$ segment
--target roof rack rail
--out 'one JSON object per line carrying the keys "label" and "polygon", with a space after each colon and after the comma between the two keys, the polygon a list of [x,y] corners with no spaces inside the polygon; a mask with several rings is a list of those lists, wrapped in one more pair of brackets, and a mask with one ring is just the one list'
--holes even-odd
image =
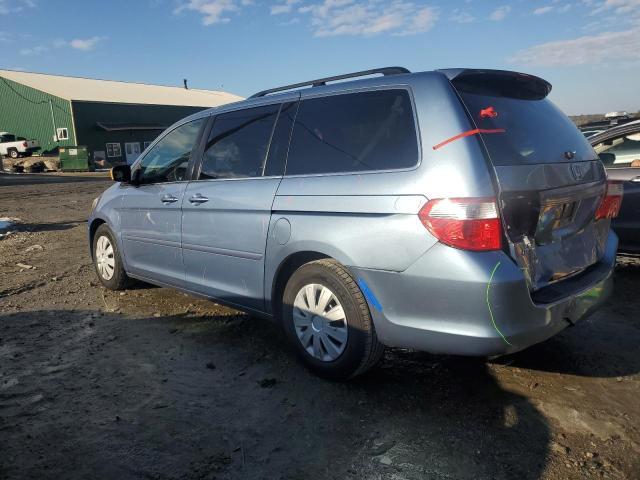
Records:
{"label": "roof rack rail", "polygon": [[314,87],[326,85],[327,82],[335,81],[352,78],[377,74],[381,74],[385,76],[411,73],[409,70],[403,67],[382,67],[384,68],[379,68],[323,78],[274,88],[261,91],[248,98],[253,98],[262,97],[272,93],[295,89],[300,87],[309,86]]}

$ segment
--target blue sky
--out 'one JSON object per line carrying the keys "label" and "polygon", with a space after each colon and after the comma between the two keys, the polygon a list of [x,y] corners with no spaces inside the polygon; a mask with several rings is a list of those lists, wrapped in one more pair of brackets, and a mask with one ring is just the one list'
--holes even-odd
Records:
{"label": "blue sky", "polygon": [[510,69],[541,75],[555,86],[551,98],[568,114],[604,112],[614,110],[640,111],[640,0],[332,0],[106,0],[0,0],[0,68],[139,82],[179,85],[185,77],[193,88],[222,89],[245,96],[265,88],[323,76],[381,66],[398,65],[417,71],[451,67],[476,67]]}

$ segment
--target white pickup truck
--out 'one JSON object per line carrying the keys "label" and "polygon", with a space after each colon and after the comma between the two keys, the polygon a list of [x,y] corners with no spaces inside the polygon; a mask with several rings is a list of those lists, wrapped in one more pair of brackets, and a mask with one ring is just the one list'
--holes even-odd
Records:
{"label": "white pickup truck", "polygon": [[7,156],[16,159],[22,156],[31,156],[36,151],[40,150],[40,146],[38,142],[34,140],[27,140],[24,138],[16,136],[7,132],[0,132],[0,158],[3,156]]}

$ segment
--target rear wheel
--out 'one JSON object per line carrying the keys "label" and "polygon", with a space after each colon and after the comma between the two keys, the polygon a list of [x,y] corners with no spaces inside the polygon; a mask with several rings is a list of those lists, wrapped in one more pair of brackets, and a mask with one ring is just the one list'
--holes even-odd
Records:
{"label": "rear wheel", "polygon": [[124,270],[120,254],[112,232],[106,224],[102,224],[97,228],[93,241],[93,259],[96,272],[101,283],[107,288],[111,290],[122,290],[128,285],[129,279]]}
{"label": "rear wheel", "polygon": [[300,267],[290,278],[284,291],[282,310],[284,328],[298,355],[309,368],[320,376],[337,380],[345,380],[363,373],[375,365],[383,354],[384,346],[378,341],[368,307],[363,295],[355,281],[348,271],[336,261],[327,259],[311,262]]}

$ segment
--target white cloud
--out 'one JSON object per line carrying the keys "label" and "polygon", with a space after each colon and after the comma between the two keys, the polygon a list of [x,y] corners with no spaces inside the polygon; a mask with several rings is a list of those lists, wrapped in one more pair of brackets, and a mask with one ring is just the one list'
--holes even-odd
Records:
{"label": "white cloud", "polygon": [[452,13],[449,18],[453,21],[459,23],[471,23],[475,21],[475,17],[468,12],[458,9],[454,9]]}
{"label": "white cloud", "polygon": [[[105,37],[95,36],[90,38],[84,39],[74,39],[69,42],[69,46],[75,49],[85,51],[89,51],[94,49],[99,42],[105,40]],[[59,41],[61,40],[57,40],[53,43],[58,46],[63,46],[64,42]]]}
{"label": "white cloud", "polygon": [[534,15],[542,15],[550,12],[553,10],[553,6],[543,6],[545,7],[540,7],[535,9],[533,12]]}
{"label": "white cloud", "polygon": [[89,51],[94,49],[99,42],[106,40],[106,37],[100,37],[97,36],[85,39],[75,39],[68,41],[61,39],[56,39],[47,44],[42,44],[23,48],[19,50],[20,55],[27,56],[35,56],[47,53],[53,50],[68,47],[83,51]]}
{"label": "white cloud", "polygon": [[[593,15],[606,11],[612,11],[617,14],[633,14],[636,16],[640,16],[640,0],[606,0],[598,5],[592,12]],[[594,2],[585,2],[590,5]]]}
{"label": "white cloud", "polygon": [[33,47],[23,48],[19,50],[20,55],[27,56],[34,56],[42,54],[47,52],[51,49],[47,46],[43,45],[38,45]]}
{"label": "white cloud", "polygon": [[27,8],[35,8],[35,2],[32,0],[0,0],[0,15],[7,15],[24,11]]}
{"label": "white cloud", "polygon": [[[411,0],[278,0],[269,5],[270,15],[292,15],[287,21],[278,23],[278,25],[289,25],[300,22],[305,17],[309,18],[315,36],[357,35],[370,36],[385,33],[396,35],[410,35],[425,32],[431,29],[438,19],[438,9],[416,3]],[[172,12],[177,15],[187,11],[191,11],[201,14],[203,25],[212,25],[231,21],[230,14],[238,14],[244,6],[255,4],[254,0],[179,0],[180,4]]]}
{"label": "white cloud", "polygon": [[[185,10],[194,11],[202,15],[202,23],[206,26],[229,22],[230,18],[225,14],[237,12],[240,8],[234,0],[191,0],[179,6],[174,10],[174,14],[180,14]],[[252,3],[252,2],[244,0],[239,3],[244,6]]]}
{"label": "white cloud", "polygon": [[290,19],[279,23],[278,22],[277,26],[282,27],[291,26],[300,23],[300,19],[298,17],[294,17]]}
{"label": "white cloud", "polygon": [[411,35],[428,31],[434,26],[438,18],[438,13],[433,7],[424,7],[417,11],[413,16],[407,27],[404,31],[399,33],[401,35]]}
{"label": "white cloud", "polygon": [[606,32],[594,35],[580,37],[575,39],[543,43],[518,52],[509,60],[513,63],[530,66],[572,66],[603,63],[608,61],[631,60],[637,60],[640,49],[640,26],[629,30],[614,32]]}
{"label": "white cloud", "polygon": [[495,21],[500,21],[507,17],[511,10],[511,6],[507,5],[496,8],[490,15],[490,20]]}
{"label": "white cloud", "polygon": [[298,9],[299,13],[310,15],[315,37],[323,37],[344,35],[361,36],[371,36],[386,33],[394,35],[412,35],[428,31],[434,26],[438,18],[438,12],[435,8],[416,4],[410,1],[396,0],[385,2],[378,0],[325,0],[311,5],[302,6]]}
{"label": "white cloud", "polygon": [[287,13],[291,13],[293,9],[296,4],[300,3],[301,0],[286,0],[270,7],[270,11],[271,15],[277,15]]}

